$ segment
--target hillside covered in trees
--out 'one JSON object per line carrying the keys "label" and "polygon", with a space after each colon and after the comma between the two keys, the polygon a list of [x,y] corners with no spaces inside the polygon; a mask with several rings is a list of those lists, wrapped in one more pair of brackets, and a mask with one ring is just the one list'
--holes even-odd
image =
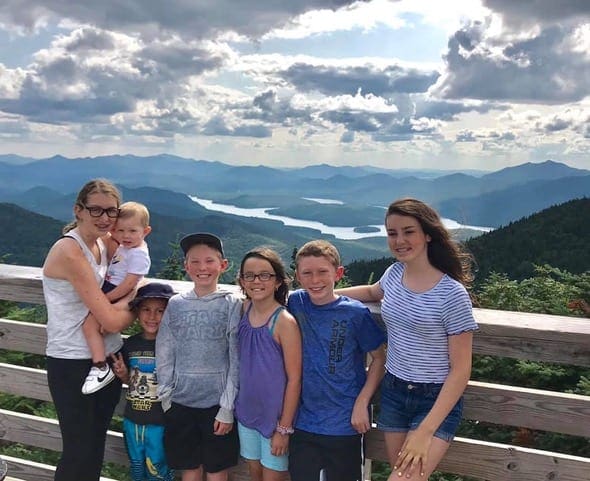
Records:
{"label": "hillside covered in trees", "polygon": [[[590,270],[590,197],[572,200],[544,210],[514,222],[506,226],[466,241],[465,246],[474,257],[475,283],[476,287],[493,272],[504,274],[510,279],[522,280],[534,275],[535,271],[534,265],[547,265],[573,273],[581,273]],[[359,260],[348,264],[346,274],[352,284],[361,284],[378,280],[387,267],[394,261],[390,256],[368,261]]]}
{"label": "hillside covered in trees", "polygon": [[476,284],[487,278],[490,272],[505,273],[510,279],[521,280],[532,276],[534,272],[534,264],[539,265],[547,264],[574,273],[581,273],[590,269],[590,197],[570,201],[549,208],[478,237],[466,241],[465,245],[475,258],[476,264]]}

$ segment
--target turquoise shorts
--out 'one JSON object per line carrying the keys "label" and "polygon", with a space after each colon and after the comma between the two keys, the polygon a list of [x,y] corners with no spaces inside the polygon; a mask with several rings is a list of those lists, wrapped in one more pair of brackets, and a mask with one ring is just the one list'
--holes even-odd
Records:
{"label": "turquoise shorts", "polygon": [[278,456],[271,454],[271,446],[270,439],[264,437],[258,431],[246,427],[238,422],[238,431],[240,443],[240,455],[247,460],[259,460],[264,468],[282,472],[288,470],[288,455]]}

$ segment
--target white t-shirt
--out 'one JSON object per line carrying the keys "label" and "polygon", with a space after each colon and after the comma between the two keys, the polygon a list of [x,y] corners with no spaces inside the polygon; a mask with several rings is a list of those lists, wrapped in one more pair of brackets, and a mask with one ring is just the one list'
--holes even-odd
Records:
{"label": "white t-shirt", "polygon": [[105,280],[116,286],[120,284],[128,274],[134,274],[140,276],[144,276],[148,274],[151,264],[148,247],[145,241],[141,246],[129,248],[119,245],[110,262],[107,272]]}

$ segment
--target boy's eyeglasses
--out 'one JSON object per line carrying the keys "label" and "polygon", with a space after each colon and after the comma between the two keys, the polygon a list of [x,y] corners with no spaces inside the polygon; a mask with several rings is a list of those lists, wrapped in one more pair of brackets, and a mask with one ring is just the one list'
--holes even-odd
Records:
{"label": "boy's eyeglasses", "polygon": [[257,278],[261,281],[263,282],[268,281],[274,277],[276,277],[276,275],[268,272],[264,272],[257,274],[255,274],[251,272],[247,272],[243,274],[242,273],[241,277],[244,281],[251,282],[252,282]]}
{"label": "boy's eyeglasses", "polygon": [[88,206],[82,204],[82,207],[86,209],[89,213],[91,217],[95,217],[96,218],[100,217],[105,213],[110,218],[117,218],[119,215],[121,209],[114,207],[107,208],[105,209],[99,206]]}

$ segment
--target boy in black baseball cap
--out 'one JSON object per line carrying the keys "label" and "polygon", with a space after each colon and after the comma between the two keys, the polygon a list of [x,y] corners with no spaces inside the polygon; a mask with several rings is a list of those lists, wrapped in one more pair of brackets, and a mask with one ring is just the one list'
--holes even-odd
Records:
{"label": "boy in black baseball cap", "polygon": [[185,257],[192,246],[196,245],[203,244],[208,246],[220,252],[222,259],[224,256],[223,245],[221,239],[213,234],[207,233],[195,233],[184,236],[180,241],[180,245],[185,255]]}
{"label": "boy in black baseball cap", "polygon": [[201,232],[187,235],[179,242],[184,254],[184,267],[193,284],[190,290],[180,293],[171,300],[165,312],[157,338],[158,391],[165,413],[166,430],[165,447],[168,462],[173,469],[182,470],[183,479],[200,479],[203,472],[209,473],[206,478],[226,479],[228,469],[238,463],[239,451],[237,431],[234,427],[234,406],[238,385],[238,346],[237,333],[241,312],[242,297],[235,291],[218,284],[219,277],[228,268],[228,261],[224,256],[222,240],[213,234]]}

